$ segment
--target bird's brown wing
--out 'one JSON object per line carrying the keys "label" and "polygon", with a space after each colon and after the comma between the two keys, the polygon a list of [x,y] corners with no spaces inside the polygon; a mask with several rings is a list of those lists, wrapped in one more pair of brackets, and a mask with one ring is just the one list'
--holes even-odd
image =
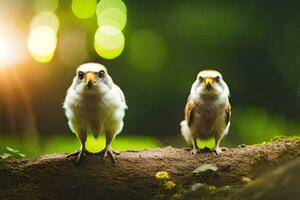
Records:
{"label": "bird's brown wing", "polygon": [[231,106],[229,101],[228,99],[225,109],[225,118],[226,126],[229,122],[231,117]]}
{"label": "bird's brown wing", "polygon": [[187,122],[189,126],[192,122],[193,118],[193,113],[195,106],[192,98],[191,95],[188,98],[187,103],[185,107],[185,119]]}

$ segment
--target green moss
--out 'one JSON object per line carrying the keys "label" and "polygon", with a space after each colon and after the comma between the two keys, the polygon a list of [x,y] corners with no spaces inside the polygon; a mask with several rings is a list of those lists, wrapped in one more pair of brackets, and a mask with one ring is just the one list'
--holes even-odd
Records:
{"label": "green moss", "polygon": [[294,136],[286,136],[280,135],[282,136],[275,136],[275,137],[271,139],[271,142],[285,141],[289,141],[293,142],[300,143],[300,135]]}

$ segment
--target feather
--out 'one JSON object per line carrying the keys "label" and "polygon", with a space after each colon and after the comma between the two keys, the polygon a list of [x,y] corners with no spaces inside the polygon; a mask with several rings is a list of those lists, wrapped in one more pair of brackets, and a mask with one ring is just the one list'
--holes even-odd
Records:
{"label": "feather", "polygon": [[[227,134],[230,126],[231,108],[229,100],[229,89],[222,76],[220,73],[214,70],[204,70],[199,72],[196,79],[193,84],[184,110],[185,119],[180,123],[181,127],[181,132],[187,142],[188,143],[193,145],[192,154],[197,154],[197,146],[196,139],[204,139],[215,138],[216,144],[216,152],[218,155],[222,152],[219,146],[221,139],[222,141],[223,136]],[[210,87],[209,88],[206,80],[210,80],[209,82]]]}
{"label": "feather", "polygon": [[194,102],[191,95],[188,98],[187,103],[185,107],[185,120],[186,120],[188,125],[190,126],[193,120],[193,111],[195,107]]}
{"label": "feather", "polygon": [[120,88],[120,87],[115,84],[114,84],[117,91],[120,97],[120,98],[124,105],[124,109],[125,107],[127,110],[128,107],[126,103],[125,97],[124,94]]}
{"label": "feather", "polygon": [[225,119],[226,125],[230,122],[231,116],[231,106],[229,100],[229,98],[225,107],[225,112],[226,114]]}
{"label": "feather", "polygon": [[[87,63],[78,67],[77,72],[80,71],[84,73],[94,73],[95,77],[95,82],[91,88],[87,87],[84,79],[78,79],[76,75],[70,88],[68,89],[64,104],[65,113],[68,119],[69,126],[81,141],[83,146],[88,135],[96,137],[103,133],[110,139],[109,144],[116,135],[120,133],[123,127],[123,120],[125,113],[125,108],[127,108],[125,97],[120,87],[114,84],[106,69],[103,65],[95,63]],[[106,75],[103,77],[96,76],[100,70],[104,70]]]}

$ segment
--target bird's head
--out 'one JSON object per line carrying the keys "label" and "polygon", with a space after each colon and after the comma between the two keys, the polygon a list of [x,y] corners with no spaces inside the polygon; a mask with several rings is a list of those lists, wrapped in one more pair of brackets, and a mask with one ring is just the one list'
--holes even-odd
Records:
{"label": "bird's head", "polygon": [[107,71],[107,70],[103,65],[96,63],[87,63],[79,66],[76,71],[76,75],[73,80],[73,88],[79,93],[97,93],[102,94],[107,92],[112,88],[113,84],[113,82]]}
{"label": "bird's head", "polygon": [[208,95],[215,96],[220,95],[226,93],[229,97],[229,90],[227,85],[223,79],[221,73],[215,70],[210,69],[208,70],[203,70],[198,73],[197,78],[194,83],[192,89],[192,93],[193,93],[198,96],[199,95]]}

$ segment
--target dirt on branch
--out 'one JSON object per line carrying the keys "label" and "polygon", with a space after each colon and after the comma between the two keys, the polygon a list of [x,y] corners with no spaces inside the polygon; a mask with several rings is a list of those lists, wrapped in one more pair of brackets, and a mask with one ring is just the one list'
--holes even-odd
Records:
{"label": "dirt on branch", "polygon": [[56,154],[41,156],[19,161],[0,160],[0,199],[116,199],[129,200],[136,199],[142,200],[157,198],[161,185],[160,181],[155,177],[156,172],[161,171],[167,171],[172,181],[178,186],[185,188],[189,188],[192,184],[206,180],[201,179],[193,174],[193,170],[204,164],[212,164],[217,165],[218,169],[210,182],[217,187],[228,185],[239,185],[243,184],[242,177],[247,177],[254,179],[263,173],[272,169],[290,160],[294,159],[300,155],[300,142],[292,139],[283,139],[268,143],[230,149],[219,156],[212,152],[204,151],[196,156],[192,156],[188,151],[171,147],[162,148],[140,151],[125,151],[116,157],[116,164],[114,164],[108,159],[103,161],[98,155],[92,155],[85,157],[79,165],[75,164],[75,157],[66,158],[66,154]]}
{"label": "dirt on branch", "polygon": [[230,199],[235,200],[264,200],[268,199],[275,200],[300,200],[300,158],[299,158],[291,162],[272,171],[266,175],[258,179],[252,184],[235,194],[230,197]]}

